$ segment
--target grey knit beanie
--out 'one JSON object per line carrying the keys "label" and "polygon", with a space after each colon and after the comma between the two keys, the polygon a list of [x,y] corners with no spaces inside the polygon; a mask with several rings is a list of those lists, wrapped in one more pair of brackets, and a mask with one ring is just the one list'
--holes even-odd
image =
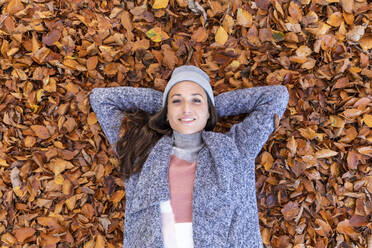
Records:
{"label": "grey knit beanie", "polygon": [[199,68],[195,66],[189,65],[182,65],[184,66],[177,67],[173,72],[171,76],[171,79],[169,80],[163,93],[163,99],[162,106],[164,107],[167,97],[168,94],[172,87],[176,84],[183,81],[191,81],[196,83],[202,87],[205,91],[211,100],[214,106],[214,100],[213,91],[210,84],[210,80],[208,75],[202,70]]}

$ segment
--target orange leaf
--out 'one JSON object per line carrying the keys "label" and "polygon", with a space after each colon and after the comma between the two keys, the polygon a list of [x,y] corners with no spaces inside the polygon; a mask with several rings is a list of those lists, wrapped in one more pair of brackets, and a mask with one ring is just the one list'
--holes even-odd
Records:
{"label": "orange leaf", "polygon": [[5,10],[4,12],[9,14],[12,15],[24,9],[24,5],[23,5],[21,0],[10,0],[6,8],[6,12]]}
{"label": "orange leaf", "polygon": [[264,151],[262,155],[261,162],[261,163],[264,167],[266,171],[270,170],[273,164],[274,160],[272,156],[269,152],[265,151]]}
{"label": "orange leaf", "polygon": [[114,193],[113,194],[111,197],[111,201],[115,203],[116,203],[120,202],[123,197],[124,197],[125,193],[125,191],[121,190],[119,190]]}
{"label": "orange leaf", "polygon": [[28,238],[34,235],[35,231],[35,229],[31,227],[24,227],[26,228],[22,228],[15,230],[15,235],[18,242],[22,243]]}
{"label": "orange leaf", "polygon": [[363,117],[363,121],[368,127],[372,127],[372,115],[368,114],[365,114]]}
{"label": "orange leaf", "polygon": [[154,8],[152,9],[157,9],[166,8],[169,2],[169,0],[155,0],[152,6]]}
{"label": "orange leaf", "polygon": [[94,112],[90,112],[92,113],[89,113],[87,119],[88,125],[93,125],[97,123],[97,118]]}
{"label": "orange leaf", "polygon": [[354,235],[357,234],[354,230],[352,226],[350,224],[349,220],[345,219],[347,220],[344,220],[338,223],[337,228],[336,228],[339,233],[350,235]]}
{"label": "orange leaf", "polygon": [[89,57],[87,61],[87,64],[86,65],[88,70],[94,70],[96,67],[98,63],[98,56],[92,56],[94,57]]}
{"label": "orange leaf", "polygon": [[16,239],[11,233],[6,233],[1,236],[1,241],[5,243],[6,244],[11,245],[11,246],[15,244],[17,240]]}

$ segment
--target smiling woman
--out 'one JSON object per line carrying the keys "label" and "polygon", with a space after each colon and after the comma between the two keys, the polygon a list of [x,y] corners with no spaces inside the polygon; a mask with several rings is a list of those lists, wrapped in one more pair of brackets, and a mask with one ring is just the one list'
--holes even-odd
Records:
{"label": "smiling woman", "polygon": [[[274,115],[283,116],[289,97],[286,87],[281,85],[256,87],[225,92],[214,97],[209,77],[204,71],[194,66],[182,66],[175,69],[163,93],[152,89],[127,87],[101,88],[94,89],[90,97],[92,107],[103,130],[118,156],[125,179],[126,203],[124,234],[124,247],[157,248],[197,248],[206,247],[221,248],[262,247],[255,190],[255,158],[274,129]],[[217,122],[217,112],[219,117],[248,113],[247,117],[240,123],[234,124],[226,134],[212,132]],[[121,125],[124,115],[128,118],[123,136],[119,136]]]}
{"label": "smiling woman", "polygon": [[173,86],[169,93],[168,98],[168,109],[167,118],[172,129],[180,133],[185,134],[190,134],[198,132],[202,130],[206,125],[207,121],[210,116],[208,108],[208,97],[206,93],[203,88],[196,83],[189,81],[184,81]]}

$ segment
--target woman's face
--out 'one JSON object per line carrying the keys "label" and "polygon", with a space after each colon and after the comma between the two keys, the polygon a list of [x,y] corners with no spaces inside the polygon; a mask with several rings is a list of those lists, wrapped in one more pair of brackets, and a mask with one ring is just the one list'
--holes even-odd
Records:
{"label": "woman's face", "polygon": [[168,97],[168,108],[167,115],[171,128],[176,131],[183,134],[190,134],[198,132],[204,129],[206,125],[209,116],[207,96],[203,88],[197,84],[191,81],[184,81],[174,85],[169,92]]}

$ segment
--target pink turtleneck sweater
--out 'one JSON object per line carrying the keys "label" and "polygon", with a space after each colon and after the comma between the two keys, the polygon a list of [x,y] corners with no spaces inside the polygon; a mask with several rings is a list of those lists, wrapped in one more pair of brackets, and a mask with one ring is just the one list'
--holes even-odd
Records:
{"label": "pink turtleneck sweater", "polygon": [[171,204],[174,214],[176,223],[188,222],[192,222],[192,201],[193,187],[195,174],[197,161],[191,163],[185,160],[179,158],[173,155],[171,155],[169,171],[169,175],[170,197]]}

